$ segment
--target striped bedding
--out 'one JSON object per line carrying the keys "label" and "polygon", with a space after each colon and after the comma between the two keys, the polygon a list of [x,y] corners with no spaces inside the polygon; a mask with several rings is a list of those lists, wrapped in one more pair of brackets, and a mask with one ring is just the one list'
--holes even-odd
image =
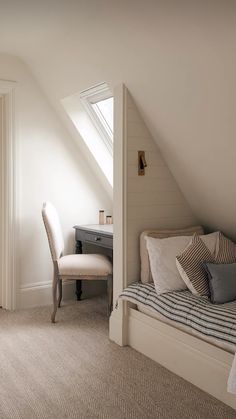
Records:
{"label": "striped bedding", "polygon": [[158,295],[155,290],[154,284],[145,284],[136,282],[125,289],[118,299],[127,300],[136,304],[141,305],[153,312],[158,313],[168,319],[188,327],[201,334],[209,338],[213,338],[232,345],[236,346],[236,301],[231,302],[220,305],[215,305],[210,302],[207,297],[199,297],[194,295],[188,290],[174,292]]}

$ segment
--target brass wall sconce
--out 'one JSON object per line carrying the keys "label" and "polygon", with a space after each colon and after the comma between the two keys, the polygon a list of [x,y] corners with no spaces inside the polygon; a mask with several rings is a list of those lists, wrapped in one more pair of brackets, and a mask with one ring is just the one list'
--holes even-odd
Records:
{"label": "brass wall sconce", "polygon": [[147,165],[145,157],[145,151],[138,151],[138,175],[140,176],[144,176],[145,174],[145,169],[147,166]]}

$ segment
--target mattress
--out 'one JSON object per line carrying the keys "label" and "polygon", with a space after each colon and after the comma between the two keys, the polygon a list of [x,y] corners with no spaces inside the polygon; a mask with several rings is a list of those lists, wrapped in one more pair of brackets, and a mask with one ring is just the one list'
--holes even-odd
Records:
{"label": "mattress", "polygon": [[154,284],[144,284],[137,282],[124,289],[119,298],[136,304],[139,311],[192,335],[196,336],[201,339],[232,353],[236,353],[236,301],[231,302],[219,305],[212,304],[207,297],[199,297],[194,295],[188,290],[172,292],[160,295],[157,295]]}

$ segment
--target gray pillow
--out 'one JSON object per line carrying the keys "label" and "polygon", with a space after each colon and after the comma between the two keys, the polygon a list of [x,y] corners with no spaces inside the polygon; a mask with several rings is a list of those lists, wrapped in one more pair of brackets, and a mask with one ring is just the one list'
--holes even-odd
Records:
{"label": "gray pillow", "polygon": [[205,262],[204,266],[208,275],[210,292],[210,298],[212,303],[218,304],[222,304],[236,299],[236,263],[226,264],[219,264],[209,263]]}

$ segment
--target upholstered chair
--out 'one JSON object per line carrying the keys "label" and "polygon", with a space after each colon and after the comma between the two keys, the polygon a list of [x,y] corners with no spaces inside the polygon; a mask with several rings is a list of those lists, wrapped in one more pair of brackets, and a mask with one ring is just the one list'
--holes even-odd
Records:
{"label": "upholstered chair", "polygon": [[80,279],[87,280],[108,280],[108,312],[110,315],[112,304],[112,264],[106,256],[97,254],[79,254],[63,255],[64,249],[64,242],[59,218],[56,210],[52,204],[48,202],[44,202],[42,210],[42,215],[48,239],[53,265],[54,271],[52,287],[53,301],[53,311],[51,317],[51,321],[55,323],[56,312],[61,303],[62,297],[62,281],[67,280],[76,280]]}

